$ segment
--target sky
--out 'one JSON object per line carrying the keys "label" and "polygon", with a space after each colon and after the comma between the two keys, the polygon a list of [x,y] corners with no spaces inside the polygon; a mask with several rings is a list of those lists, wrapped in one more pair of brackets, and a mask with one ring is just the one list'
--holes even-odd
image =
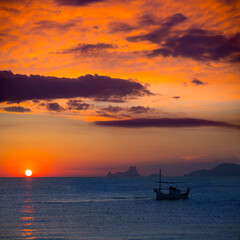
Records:
{"label": "sky", "polygon": [[201,168],[211,168],[222,162],[240,163],[240,2],[236,0],[171,0],[167,1],[157,0],[41,0],[0,0],[0,111],[0,177],[23,177],[26,169],[31,169],[35,177],[58,176],[105,176],[108,171],[116,172],[125,170],[130,166],[136,166],[142,176],[157,172],[160,166],[164,175],[182,175]]}

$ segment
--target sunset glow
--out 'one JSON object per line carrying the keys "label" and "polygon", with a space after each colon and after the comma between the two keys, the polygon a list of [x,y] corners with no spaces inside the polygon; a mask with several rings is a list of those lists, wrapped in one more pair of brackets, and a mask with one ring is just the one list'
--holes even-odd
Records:
{"label": "sunset glow", "polygon": [[212,167],[221,162],[229,162],[240,163],[240,73],[239,69],[240,57],[240,1],[211,0],[187,1],[131,0],[127,1],[95,0],[8,1],[4,0],[0,2],[0,18],[2,23],[0,27],[0,159],[0,176],[7,177],[23,176],[26,166],[34,170],[34,176],[105,176],[109,170],[122,170],[131,165],[136,165],[143,175],[151,174],[160,166],[165,166],[165,174],[182,175],[191,170],[206,167]]}

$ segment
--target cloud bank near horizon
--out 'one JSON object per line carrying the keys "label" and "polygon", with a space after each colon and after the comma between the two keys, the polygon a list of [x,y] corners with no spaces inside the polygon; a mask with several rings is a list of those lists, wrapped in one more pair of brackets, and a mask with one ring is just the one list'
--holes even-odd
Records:
{"label": "cloud bank near horizon", "polygon": [[137,118],[133,119],[122,120],[110,121],[95,121],[95,124],[99,126],[110,127],[131,128],[147,128],[151,127],[164,128],[172,128],[205,127],[214,127],[229,128],[236,129],[240,130],[240,126],[227,123],[228,122],[216,121],[193,118]]}

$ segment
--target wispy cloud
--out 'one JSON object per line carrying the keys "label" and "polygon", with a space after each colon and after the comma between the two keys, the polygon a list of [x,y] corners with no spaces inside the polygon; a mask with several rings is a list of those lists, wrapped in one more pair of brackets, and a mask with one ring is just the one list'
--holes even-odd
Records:
{"label": "wispy cloud", "polygon": [[140,114],[152,111],[154,110],[149,107],[139,106],[133,106],[129,108],[128,111],[128,112],[136,114]]}
{"label": "wispy cloud", "polygon": [[19,14],[21,11],[15,8],[9,7],[0,7],[1,10],[4,11],[15,14]]}
{"label": "wispy cloud", "polygon": [[109,112],[112,113],[117,113],[124,110],[124,108],[118,106],[114,106],[110,105],[109,106],[101,109],[103,111]]}
{"label": "wispy cloud", "polygon": [[83,110],[87,110],[90,106],[90,104],[85,103],[81,100],[77,100],[73,99],[75,100],[69,100],[67,103],[69,111],[70,110],[76,110],[78,111]]}
{"label": "wispy cloud", "polygon": [[35,23],[35,27],[34,25],[33,30],[42,30],[46,29],[50,30],[52,29],[63,30],[65,31],[70,29],[71,28],[76,26],[77,22],[79,22],[79,19],[78,21],[74,20],[69,20],[66,22],[61,23],[56,21],[44,20],[36,22]]}
{"label": "wispy cloud", "polygon": [[9,106],[11,107],[7,107],[3,108],[4,111],[9,112],[20,112],[18,113],[30,112],[31,110],[32,109],[21,107],[23,106]]}
{"label": "wispy cloud", "polygon": [[159,25],[159,21],[157,21],[155,17],[152,15],[148,13],[149,14],[145,14],[139,17],[138,20],[138,24],[140,27],[144,26],[148,26],[148,27],[152,25]]}
{"label": "wispy cloud", "polygon": [[183,14],[179,13],[177,13],[167,18],[165,21],[158,29],[151,32],[147,34],[140,35],[128,37],[127,40],[131,42],[150,41],[150,42],[160,44],[169,34],[171,29],[176,25],[187,19]]}
{"label": "wispy cloud", "polygon": [[96,111],[97,114],[101,116],[113,118],[118,119],[124,119],[132,117],[138,115],[144,115],[149,114],[158,113],[158,111],[152,108],[148,107],[141,106],[123,107],[109,105],[108,107],[101,108],[100,110]]}
{"label": "wispy cloud", "polygon": [[95,3],[99,2],[103,2],[106,0],[55,0],[58,4],[62,5],[77,6],[85,6]]}
{"label": "wispy cloud", "polygon": [[114,21],[115,22],[110,22],[108,25],[109,30],[110,28],[110,33],[120,33],[118,32],[128,33],[135,29],[136,29],[136,27],[124,22],[120,22]]}
{"label": "wispy cloud", "polygon": [[105,54],[106,50],[110,49],[114,49],[118,47],[117,46],[112,44],[101,43],[91,44],[83,43],[79,43],[78,45],[71,48],[65,49],[56,53],[61,54],[80,54],[89,57],[95,57],[100,56],[103,54]]}

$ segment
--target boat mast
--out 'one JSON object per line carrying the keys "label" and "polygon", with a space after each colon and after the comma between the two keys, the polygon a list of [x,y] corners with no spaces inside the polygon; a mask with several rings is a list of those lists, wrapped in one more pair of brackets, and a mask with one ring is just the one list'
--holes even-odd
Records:
{"label": "boat mast", "polygon": [[159,190],[161,190],[161,167],[159,170]]}

